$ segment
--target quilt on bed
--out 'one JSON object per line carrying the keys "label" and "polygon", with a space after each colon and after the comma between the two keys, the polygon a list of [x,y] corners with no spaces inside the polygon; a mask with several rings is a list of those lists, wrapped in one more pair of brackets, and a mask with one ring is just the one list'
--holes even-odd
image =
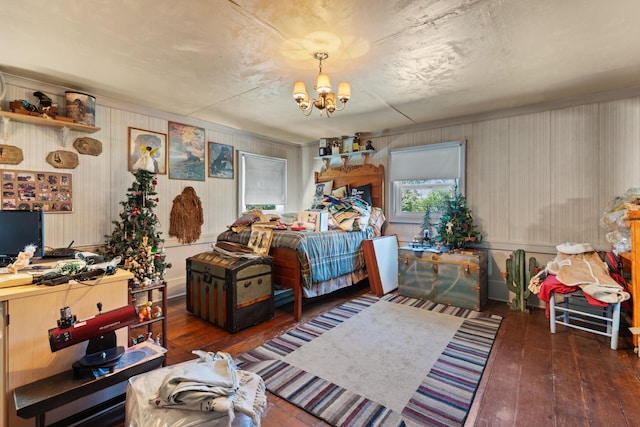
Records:
{"label": "quilt on bed", "polygon": [[[373,231],[369,228],[365,231],[346,232],[337,230],[321,232],[304,232],[284,230],[274,230],[271,247],[295,249],[301,264],[302,280],[303,286],[310,287],[313,283],[326,281],[352,272],[365,267],[364,255],[361,244],[362,240],[373,237]],[[222,233],[217,237],[217,241],[227,241],[247,245],[251,231],[248,227],[239,233],[228,230]]]}

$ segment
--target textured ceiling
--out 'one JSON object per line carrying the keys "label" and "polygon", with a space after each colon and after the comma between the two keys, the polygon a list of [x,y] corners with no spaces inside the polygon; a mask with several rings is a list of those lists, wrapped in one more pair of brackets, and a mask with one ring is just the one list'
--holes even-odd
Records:
{"label": "textured ceiling", "polygon": [[[0,52],[0,71],[95,94],[98,99],[102,96],[253,132],[281,140],[303,143],[321,138],[386,129],[614,89],[640,85],[640,1],[634,0],[289,0],[143,0],[39,1],[4,1],[0,21],[3,43]],[[318,63],[312,56],[315,51],[327,51],[330,57],[322,64],[335,89],[343,79],[351,83],[352,97],[345,109],[329,119],[315,111],[307,118],[300,112],[291,96],[293,81],[303,79],[310,90],[318,73]]]}

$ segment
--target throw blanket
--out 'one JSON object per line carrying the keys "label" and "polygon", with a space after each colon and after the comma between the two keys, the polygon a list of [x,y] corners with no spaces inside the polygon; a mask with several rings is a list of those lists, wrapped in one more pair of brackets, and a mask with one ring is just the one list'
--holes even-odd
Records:
{"label": "throw blanket", "polygon": [[[533,278],[529,284],[529,289],[537,295],[539,292],[546,274],[554,274],[558,281],[567,286],[577,286],[586,294],[601,302],[612,303],[624,301],[630,298],[630,294],[623,289],[610,275],[607,265],[602,261],[597,253],[593,251],[579,252],[578,247],[590,248],[590,246],[565,244],[557,246],[558,252],[556,258],[547,264],[546,268]],[[560,249],[567,251],[560,253]]]}
{"label": "throw blanket", "polygon": [[219,352],[215,354],[201,353],[201,359],[196,363],[185,366],[180,366],[168,372],[160,387],[157,398],[150,402],[156,406],[163,407],[178,407],[182,409],[189,409],[207,411],[215,410],[215,404],[214,399],[221,396],[229,396],[234,394],[239,388],[238,380],[232,360],[228,354]]}
{"label": "throw blanket", "polygon": [[[169,371],[162,383],[159,390],[158,397],[149,401],[151,405],[160,408],[170,408],[185,409],[197,411],[214,411],[228,416],[228,426],[230,427],[237,412],[247,415],[255,426],[261,426],[261,417],[267,406],[266,389],[263,379],[258,375],[249,371],[237,370],[229,354],[218,352],[214,354],[197,350],[192,353],[201,356],[199,360],[182,365]],[[187,379],[184,383],[180,383],[179,378]],[[214,391],[208,392],[203,391],[210,387]],[[232,393],[225,395],[233,389]]]}
{"label": "throw blanket", "polygon": [[[371,227],[365,230],[354,232],[346,232],[335,230],[323,232],[305,232],[282,230],[274,230],[271,243],[271,247],[287,248],[296,250],[301,265],[302,279],[302,286],[311,287],[313,283],[322,282],[356,271],[365,267],[364,254],[361,247],[362,240],[372,237]],[[217,241],[227,241],[247,245],[250,235],[250,229],[246,229],[239,233],[228,230],[218,235]]]}

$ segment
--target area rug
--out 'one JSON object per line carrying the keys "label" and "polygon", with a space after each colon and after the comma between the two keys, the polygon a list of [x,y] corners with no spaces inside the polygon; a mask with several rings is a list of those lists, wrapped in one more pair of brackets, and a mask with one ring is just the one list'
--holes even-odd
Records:
{"label": "area rug", "polygon": [[502,319],[497,316],[397,295],[376,296],[367,294],[335,308],[236,358],[238,367],[261,375],[269,391],[334,426],[460,426],[464,424]]}

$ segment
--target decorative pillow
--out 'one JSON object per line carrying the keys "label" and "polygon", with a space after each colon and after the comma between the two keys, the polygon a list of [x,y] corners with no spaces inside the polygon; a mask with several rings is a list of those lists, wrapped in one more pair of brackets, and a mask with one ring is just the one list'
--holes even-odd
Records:
{"label": "decorative pillow", "polygon": [[336,198],[343,198],[348,196],[348,187],[345,185],[340,187],[336,188],[331,191],[331,196],[335,197]]}
{"label": "decorative pillow", "polygon": [[359,198],[367,203],[371,206],[372,205],[371,194],[371,187],[370,183],[365,185],[351,188],[351,197],[355,197]]}
{"label": "decorative pillow", "polygon": [[245,227],[249,226],[261,218],[260,214],[256,213],[251,213],[247,212],[240,217],[235,220],[233,224],[228,227],[232,229],[240,227]]}
{"label": "decorative pillow", "polygon": [[324,195],[330,195],[333,185],[333,181],[328,181],[315,184],[315,188],[313,200],[313,204],[314,206],[322,204]]}

